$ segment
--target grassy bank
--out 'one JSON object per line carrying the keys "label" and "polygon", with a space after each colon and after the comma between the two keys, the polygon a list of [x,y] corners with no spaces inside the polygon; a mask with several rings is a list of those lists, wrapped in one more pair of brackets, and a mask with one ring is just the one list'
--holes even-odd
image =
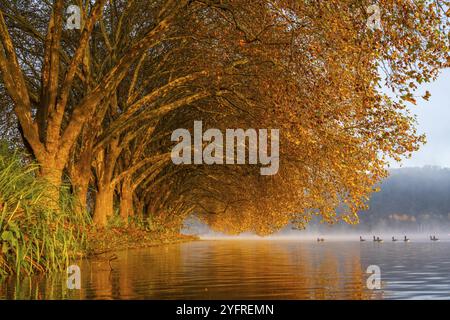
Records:
{"label": "grassy bank", "polygon": [[19,153],[10,151],[4,145],[0,145],[0,275],[55,271],[65,268],[71,258],[81,255],[86,246],[86,236],[84,232],[89,222],[89,218],[76,213],[69,188],[63,187],[60,191],[61,197],[57,202],[49,196],[53,187],[38,177],[39,168],[34,163],[27,163]]}

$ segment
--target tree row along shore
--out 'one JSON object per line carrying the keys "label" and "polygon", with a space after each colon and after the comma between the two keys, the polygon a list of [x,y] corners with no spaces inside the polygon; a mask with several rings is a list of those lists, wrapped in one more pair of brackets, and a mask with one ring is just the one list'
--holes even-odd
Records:
{"label": "tree row along shore", "polygon": [[[417,98],[416,90],[420,84],[431,81],[449,64],[448,5],[447,1],[421,1],[379,0],[381,29],[367,28],[369,1],[351,0],[309,1],[234,0],[78,1],[80,28],[67,28],[67,0],[44,1],[24,0],[0,2],[0,274],[44,272],[62,269],[75,257],[85,254],[99,243],[118,243],[114,239],[156,242],[177,238],[186,217],[195,216],[214,230],[232,234],[251,231],[261,235],[271,234],[290,223],[302,228],[317,214],[327,223],[358,223],[357,212],[364,208],[377,183],[387,175],[387,158],[399,160],[417,150],[426,139],[416,131],[414,118],[407,107],[419,98],[428,99],[429,93]],[[279,168],[273,176],[261,176],[261,164],[232,165],[185,164],[176,165],[171,161],[172,133],[181,127],[192,133],[195,121],[202,121],[204,131],[213,127],[223,132],[230,128],[279,130]],[[380,91],[381,87],[391,89],[389,97]]]}

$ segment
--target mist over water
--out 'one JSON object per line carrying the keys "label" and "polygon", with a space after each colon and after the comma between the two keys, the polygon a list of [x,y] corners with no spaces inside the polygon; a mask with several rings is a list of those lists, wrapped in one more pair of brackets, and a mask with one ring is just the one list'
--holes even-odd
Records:
{"label": "mist over water", "polygon": [[318,238],[324,239],[324,241],[350,241],[359,242],[361,235],[366,242],[373,242],[373,236],[378,237],[385,242],[392,242],[392,236],[398,241],[395,242],[403,242],[405,235],[410,242],[430,242],[430,236],[435,236],[439,241],[450,242],[450,234],[438,233],[415,233],[411,232],[399,233],[383,231],[379,232],[367,233],[350,232],[346,233],[337,233],[327,234],[316,232],[283,233],[279,233],[268,236],[260,236],[253,234],[229,235],[212,232],[198,235],[201,240],[251,240],[255,241],[259,240],[264,241],[268,240],[273,241],[281,240],[304,241],[317,241]]}
{"label": "mist over water", "polygon": [[[390,176],[380,184],[380,192],[373,193],[368,204],[369,209],[359,212],[359,223],[355,225],[349,225],[345,223],[339,223],[332,225],[321,223],[319,218],[314,219],[307,225],[305,230],[294,230],[291,224],[266,239],[283,239],[287,238],[311,240],[320,237],[331,239],[359,240],[359,236],[363,236],[367,240],[371,240],[374,235],[390,241],[393,236],[399,240],[403,239],[405,235],[412,240],[428,241],[430,236],[435,236],[443,240],[450,240],[450,169],[433,166],[428,166],[420,168],[403,168],[390,170]],[[185,224],[184,233],[197,234],[204,239],[218,238],[223,239],[260,239],[255,234],[245,233],[237,237],[231,237],[211,230],[197,219],[188,219]]]}
{"label": "mist over water", "polygon": [[246,232],[239,235],[230,235],[213,231],[206,225],[201,223],[197,220],[189,220],[183,230],[184,234],[194,234],[199,236],[203,240],[291,240],[314,241],[318,238],[322,238],[328,241],[359,241],[361,236],[367,241],[373,241],[373,236],[379,237],[385,241],[392,241],[392,236],[399,241],[403,241],[405,236],[411,241],[425,242],[430,241],[430,236],[434,236],[441,241],[450,241],[450,228],[437,224],[431,224],[426,227],[420,226],[392,227],[378,226],[374,228],[358,225],[351,226],[342,224],[330,226],[312,224],[308,226],[303,230],[297,230],[289,226],[271,235],[265,236],[259,236],[250,232]]}

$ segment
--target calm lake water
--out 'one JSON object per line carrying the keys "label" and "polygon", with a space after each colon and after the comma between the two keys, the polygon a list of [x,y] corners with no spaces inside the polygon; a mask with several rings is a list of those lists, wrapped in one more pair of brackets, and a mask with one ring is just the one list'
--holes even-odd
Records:
{"label": "calm lake water", "polygon": [[[81,290],[67,290],[65,274],[17,279],[7,279],[0,283],[0,299],[450,299],[450,242],[375,243],[371,242],[322,242],[284,240],[271,241],[267,240],[251,241],[203,241],[118,252],[118,259],[111,262],[112,270],[106,260],[81,261]],[[378,290],[369,290],[366,285],[368,275],[365,271],[369,265],[378,265],[381,269],[382,288]]]}

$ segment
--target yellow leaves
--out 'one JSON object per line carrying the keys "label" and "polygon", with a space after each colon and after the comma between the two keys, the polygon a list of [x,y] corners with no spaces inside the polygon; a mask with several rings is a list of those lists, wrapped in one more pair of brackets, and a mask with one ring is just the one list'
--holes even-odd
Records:
{"label": "yellow leaves", "polygon": [[392,54],[392,59],[398,59],[399,56],[397,51],[394,51]]}
{"label": "yellow leaves", "polygon": [[416,101],[411,93],[407,93],[407,94],[401,96],[400,98],[405,101],[409,102],[415,105],[417,104],[417,101]]}
{"label": "yellow leaves", "polygon": [[423,99],[427,101],[429,101],[430,96],[431,98],[431,93],[427,90],[424,96],[422,96]]}

